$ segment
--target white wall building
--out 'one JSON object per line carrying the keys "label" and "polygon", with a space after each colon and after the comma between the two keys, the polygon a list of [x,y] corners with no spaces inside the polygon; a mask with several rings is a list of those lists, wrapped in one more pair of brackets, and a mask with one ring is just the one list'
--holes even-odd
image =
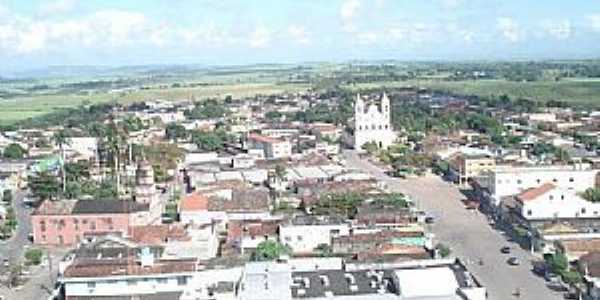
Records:
{"label": "white wall building", "polygon": [[281,243],[287,245],[292,249],[294,253],[311,253],[321,244],[331,245],[332,238],[338,236],[345,236],[349,235],[350,225],[342,221],[328,218],[296,218],[289,224],[280,225],[279,230],[279,238]]}
{"label": "white wall building", "polygon": [[396,137],[391,124],[391,108],[390,101],[386,94],[384,93],[379,103],[368,103],[358,94],[355,102],[354,129],[354,148],[360,150],[365,143],[374,142],[381,148],[386,148],[392,144]]}
{"label": "white wall building", "polygon": [[576,192],[582,192],[587,189],[595,186],[597,170],[592,170],[586,165],[580,165],[576,166],[552,166],[522,167],[508,167],[498,166],[491,173],[486,184],[490,191],[491,196],[496,206],[503,197],[516,195],[528,189],[535,188],[540,186],[545,183],[551,183],[558,187],[572,190]]}
{"label": "white wall building", "polygon": [[269,159],[273,159],[289,157],[292,155],[292,146],[290,142],[286,140],[282,139],[275,138],[254,134],[249,134],[247,142],[247,150],[254,150],[259,149],[263,151],[265,158]]}
{"label": "white wall building", "polygon": [[516,198],[520,207],[522,217],[528,220],[542,220],[568,218],[600,218],[600,203],[594,203],[586,200],[579,196],[574,190],[558,187],[551,183],[547,183],[535,188],[530,189],[518,195]]}

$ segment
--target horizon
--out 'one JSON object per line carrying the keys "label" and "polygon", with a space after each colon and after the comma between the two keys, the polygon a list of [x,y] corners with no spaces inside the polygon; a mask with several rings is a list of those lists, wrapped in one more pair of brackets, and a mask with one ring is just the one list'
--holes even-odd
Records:
{"label": "horizon", "polygon": [[580,60],[597,59],[600,52],[600,10],[588,1],[576,0],[565,9],[563,3],[557,0],[525,3],[518,1],[448,0],[394,2],[387,0],[338,0],[325,3],[318,1],[268,1],[260,5],[237,0],[186,0],[176,1],[152,0],[142,4],[131,1],[36,0],[32,1],[0,0],[0,62],[0,74],[33,70],[54,66],[91,66],[106,65],[112,67],[160,65],[201,65],[218,66],[268,64],[301,64],[311,61],[319,62],[378,61],[495,61]]}

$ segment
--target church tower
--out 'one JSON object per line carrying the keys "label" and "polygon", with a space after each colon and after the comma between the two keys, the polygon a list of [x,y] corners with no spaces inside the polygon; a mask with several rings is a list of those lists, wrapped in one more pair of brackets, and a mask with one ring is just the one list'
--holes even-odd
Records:
{"label": "church tower", "polygon": [[371,142],[375,143],[380,148],[387,148],[393,143],[396,137],[391,125],[391,104],[387,95],[384,92],[379,101],[372,100],[366,101],[358,94],[355,103],[354,128],[354,149],[361,150],[364,144]]}

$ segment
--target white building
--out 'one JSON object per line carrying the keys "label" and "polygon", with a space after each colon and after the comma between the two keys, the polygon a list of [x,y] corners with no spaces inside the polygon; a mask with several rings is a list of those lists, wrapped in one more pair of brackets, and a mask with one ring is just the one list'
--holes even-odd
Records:
{"label": "white building", "polygon": [[350,228],[350,224],[340,219],[331,217],[319,216],[315,217],[311,216],[304,216],[293,219],[291,223],[279,226],[279,237],[281,243],[290,247],[294,253],[312,253],[321,244],[330,245],[333,237],[349,235]]}
{"label": "white building", "polygon": [[247,142],[247,150],[254,150],[259,149],[263,151],[265,158],[270,159],[275,159],[289,157],[292,155],[292,146],[290,142],[286,140],[255,134],[249,134]]}
{"label": "white building", "polygon": [[536,188],[528,189],[516,197],[523,218],[529,220],[543,220],[567,218],[600,218],[600,203],[594,203],[586,200],[579,196],[575,191],[549,183],[546,183]]}
{"label": "white building", "polygon": [[355,103],[354,128],[354,140],[353,142],[354,148],[360,150],[364,144],[371,142],[375,143],[381,148],[386,148],[392,144],[396,137],[391,124],[391,109],[390,100],[384,92],[379,103],[367,102],[358,94]]}
{"label": "white building", "polygon": [[508,167],[498,166],[492,172],[484,185],[488,187],[493,201],[497,205],[503,197],[516,195],[528,189],[535,188],[540,186],[545,183],[551,183],[558,187],[572,190],[576,192],[582,192],[587,189],[595,186],[597,170],[590,169],[588,165],[579,165],[575,166],[547,166],[525,167]]}

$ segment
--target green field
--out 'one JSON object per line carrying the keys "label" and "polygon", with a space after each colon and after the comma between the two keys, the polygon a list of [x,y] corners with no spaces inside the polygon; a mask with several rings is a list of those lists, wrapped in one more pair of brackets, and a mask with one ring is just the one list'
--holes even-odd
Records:
{"label": "green field", "polygon": [[180,88],[155,88],[147,90],[139,90],[115,93],[102,92],[89,95],[76,95],[72,94],[58,95],[36,95],[0,100],[0,125],[11,124],[24,119],[41,115],[60,109],[76,107],[86,103],[98,103],[115,102],[127,104],[139,101],[160,99],[173,101],[177,100],[194,99],[199,100],[207,98],[224,98],[227,94],[235,98],[265,94],[263,95],[303,91],[307,89],[309,85],[303,84],[247,83],[249,84],[226,84],[212,85],[190,88],[186,87]]}
{"label": "green field", "polygon": [[[140,101],[158,99],[172,101],[189,99],[224,98],[227,94],[237,98],[260,94],[264,95],[291,92],[305,91],[312,86],[302,83],[277,83],[283,80],[288,80],[289,76],[306,74],[305,70],[271,68],[266,70],[255,68],[241,71],[234,69],[221,69],[200,74],[180,74],[147,84],[141,83],[144,89],[132,89],[109,92],[107,87],[73,92],[61,90],[59,85],[70,81],[58,79],[43,81],[51,87],[41,92],[24,93],[24,95],[0,100],[0,124],[11,124],[28,118],[42,115],[56,110],[75,107],[85,104],[116,102],[125,104]],[[438,73],[433,76],[403,81],[384,81],[342,85],[342,88],[353,90],[407,87],[420,87],[460,95],[474,95],[484,97],[506,94],[513,99],[523,98],[539,101],[557,100],[579,105],[600,107],[600,78],[571,78],[558,81],[542,80],[530,82],[521,82],[502,80],[474,80],[450,81],[446,73]],[[42,83],[39,79],[0,86],[6,90],[17,90],[26,91],[26,87]],[[336,71],[329,66],[319,66],[314,72],[325,78]],[[172,83],[177,83],[184,87],[174,87]],[[335,79],[325,79],[333,83]]]}
{"label": "green field", "polygon": [[392,82],[370,83],[350,85],[345,87],[355,90],[364,89],[389,88],[413,86],[462,95],[475,95],[483,97],[494,96],[505,94],[513,99],[524,98],[539,101],[544,101],[557,100],[580,105],[600,107],[600,78],[587,79],[567,79],[556,82],[552,81],[516,82],[501,80],[440,81],[432,80],[414,80],[399,82]]}

